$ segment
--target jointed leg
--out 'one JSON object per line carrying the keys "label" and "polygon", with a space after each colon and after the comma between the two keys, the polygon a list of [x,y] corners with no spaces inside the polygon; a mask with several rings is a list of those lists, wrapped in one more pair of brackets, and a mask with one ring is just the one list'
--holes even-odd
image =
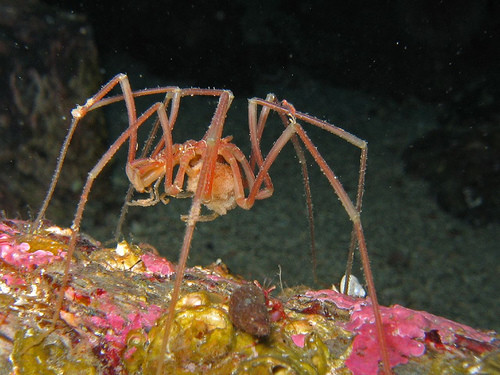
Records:
{"label": "jointed leg", "polygon": [[[360,165],[358,184],[356,199],[356,209],[359,214],[361,213],[362,201],[364,190],[364,183],[366,170],[367,154],[367,147],[365,143],[365,146],[361,148]],[[357,241],[356,228],[353,227],[353,230],[351,234],[350,246],[349,247],[348,258],[346,263],[345,280],[344,290],[340,291],[346,295],[349,288],[350,277],[352,272],[352,267],[354,256],[354,252],[356,247]]]}
{"label": "jointed leg", "polygon": [[[123,226],[128,210],[134,191],[134,186],[130,182],[125,197],[124,202],[120,211],[120,215],[115,229],[115,233],[114,238],[115,242],[118,242],[121,235]],[[154,125],[142,150],[140,157],[144,158],[150,150],[152,146],[153,141],[160,126],[158,119]]]}
{"label": "jointed leg", "polygon": [[84,209],[91,189],[94,181],[107,163],[111,160],[114,155],[123,144],[130,138],[132,134],[136,134],[139,127],[155,112],[160,112],[164,110],[162,103],[155,103],[138,119],[129,126],[117,139],[89,173],[80,198],[72,225],[72,234],[69,242],[67,255],[65,261],[64,274],[58,295],[52,320],[52,326],[55,327],[57,323],[64,298],[65,289],[69,279],[69,274],[72,258],[76,245],[77,236],[79,231]]}
{"label": "jointed leg", "polygon": [[[206,140],[207,146],[203,158],[203,164],[201,169],[197,187],[192,203],[186,223],[186,229],[178,263],[176,269],[174,286],[170,298],[170,302],[167,313],[166,324],[161,346],[160,353],[165,353],[166,351],[175,314],[175,306],[179,298],[181,285],[183,278],[195,226],[200,216],[202,200],[204,194],[211,186],[215,165],[218,155],[218,148],[226,115],[232,100],[232,94],[229,92],[222,92],[220,96],[218,105],[215,113],[210,125],[204,138]],[[165,358],[159,355],[156,374],[161,375]]]}
{"label": "jointed leg", "polygon": [[304,143],[306,147],[318,164],[334,189],[336,193],[339,197],[353,224],[359,247],[361,259],[369,294],[373,307],[378,339],[380,347],[382,361],[385,373],[390,374],[391,372],[389,359],[380,310],[373,279],[364,234],[361,223],[359,211],[355,208],[341,184],[306,134],[304,130],[299,126],[297,129],[297,133]]}
{"label": "jointed leg", "polygon": [[[380,310],[376,293],[360,217],[361,200],[364,181],[364,172],[366,165],[366,142],[348,133],[344,130],[305,114],[298,112],[291,114],[289,108],[259,99],[250,99],[250,105],[260,105],[271,109],[281,114],[291,115],[291,120],[288,126],[279,137],[261,164],[259,172],[255,179],[255,183],[251,188],[247,198],[240,200],[239,205],[248,209],[253,205],[255,198],[271,166],[286,143],[296,134],[300,137],[305,146],[325,175],[345,209],[353,225],[360,251],[361,258],[369,293],[373,306],[378,339],[381,350],[381,356],[385,374],[390,374],[391,370]],[[356,207],[352,202],[332,170],[328,165],[305,132],[295,119],[299,119],[323,129],[340,137],[362,149],[359,184]]]}
{"label": "jointed leg", "polygon": [[[313,209],[307,164],[305,156],[296,135],[292,135],[291,140],[299,162],[303,179],[310,232],[310,247],[314,280],[317,284],[316,261],[315,237]],[[267,106],[262,106],[258,122],[257,121],[257,104],[254,100],[250,100],[249,105],[249,119],[250,137],[252,146],[251,163],[253,169],[255,162],[260,169],[263,163],[263,157],[261,151],[260,142],[267,119],[271,108]],[[280,105],[287,108],[292,117],[295,112],[295,108],[284,100]],[[282,122],[286,128],[289,124],[290,119],[284,113],[278,112]],[[278,101],[274,94],[268,94],[265,101],[278,105]],[[272,187],[272,182],[269,176],[267,176],[268,181],[267,184]],[[255,199],[259,199],[258,195]]]}
{"label": "jointed leg", "polygon": [[[118,241],[121,234],[123,225],[129,206],[132,201],[132,197],[134,192],[134,186],[130,183],[121,209],[119,219],[115,231],[115,241]],[[173,129],[177,116],[179,105],[179,99],[178,90],[174,89],[174,96],[171,91],[168,91],[163,103],[166,110],[173,95],[176,99],[173,101],[170,113],[171,113],[169,127]],[[160,127],[164,125],[160,125],[160,117],[155,122],[151,131],[141,152],[140,158],[145,158],[152,148],[153,142]],[[161,141],[155,148],[152,154],[159,154],[163,145]],[[156,196],[159,199],[154,201],[153,205],[162,199],[159,198],[158,189],[156,189]],[[129,149],[129,156],[128,160],[130,163],[130,156],[131,154]]]}
{"label": "jointed leg", "polygon": [[136,116],[136,111],[131,89],[128,79],[125,74],[118,74],[82,106],[77,106],[72,112],[72,122],[69,130],[66,136],[58,158],[57,165],[52,178],[51,183],[45,198],[32,227],[30,232],[33,232],[40,229],[43,218],[44,219],[46,211],[50,202],[59,178],[60,174],[70,143],[79,122],[85,115],[88,112],[93,109],[94,104],[98,102],[103,98],[118,84],[120,84],[123,92],[128,94],[123,96],[126,104],[130,124],[134,123]]}
{"label": "jointed leg", "polygon": [[[249,100],[248,114],[249,120],[249,126],[251,146],[252,151],[251,152],[250,165],[253,171],[256,164],[260,169],[263,163],[263,158],[260,145],[260,142],[266,122],[270,112],[270,108],[265,106],[262,107],[260,114],[257,121],[257,105],[253,100]],[[255,199],[263,199],[272,195],[274,188],[270,176],[267,174],[264,178],[264,180],[266,187],[258,192]],[[268,94],[266,97],[266,101],[275,103],[276,99],[275,94]]]}
{"label": "jointed leg", "polygon": [[[271,107],[278,112],[286,127],[289,122],[288,116],[294,117],[296,114],[295,108],[284,100],[280,105],[273,94],[268,94],[265,101],[258,99],[254,99],[250,100],[249,109],[249,116],[250,132],[252,143],[252,161],[256,161],[260,167],[263,159],[260,149],[260,139]],[[366,142],[339,128],[302,113],[298,113],[298,117],[305,121],[320,127],[336,135],[357,147],[361,150],[358,184],[356,199],[356,209],[360,214],[361,208],[366,168],[367,154],[367,146]],[[313,262],[313,273],[316,282],[315,263],[315,248],[313,214],[310,187],[308,181],[308,177],[307,166],[299,143],[294,134],[291,139],[301,166],[307,203],[311,241],[311,251]],[[346,277],[346,282],[344,288],[344,294],[348,289],[354,253],[357,242],[356,230],[353,226],[345,273]],[[263,105],[258,124],[256,120],[257,116],[257,104]],[[267,107],[265,103],[269,104]]]}

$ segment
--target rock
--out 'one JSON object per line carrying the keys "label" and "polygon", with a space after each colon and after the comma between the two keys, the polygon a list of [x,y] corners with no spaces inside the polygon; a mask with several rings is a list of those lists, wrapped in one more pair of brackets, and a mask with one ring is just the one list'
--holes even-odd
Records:
{"label": "rock", "polygon": [[[103,248],[98,241],[80,235],[72,264],[64,301],[56,327],[50,329],[57,289],[61,288],[64,262],[71,230],[47,225],[34,234],[27,233],[31,223],[5,219],[0,224],[0,298],[2,309],[0,358],[5,368],[16,373],[75,372],[90,374],[152,374],[156,369],[159,356],[164,356],[165,373],[247,374],[252,373],[325,374],[334,373],[377,374],[381,355],[374,334],[373,310],[369,299],[349,297],[332,290],[311,290],[305,287],[283,290],[279,296],[271,296],[271,290],[261,289],[270,315],[269,335],[247,333],[233,324],[231,314],[252,313],[252,308],[229,312],[231,296],[241,291],[242,286],[263,287],[230,274],[222,263],[190,268],[186,272],[166,355],[160,351],[166,312],[173,284],[173,265],[167,260],[137,246],[123,242],[115,248]],[[416,311],[395,305],[381,308],[392,368],[397,374],[438,373],[449,371],[467,374],[472,369],[478,373],[491,373],[500,360],[498,333],[485,332],[421,311]]]}
{"label": "rock", "polygon": [[[27,216],[28,209],[37,210],[50,181],[62,143],[71,119],[70,110],[93,94],[99,87],[100,75],[98,71],[97,52],[91,29],[82,15],[60,11],[33,0],[7,0],[0,3],[0,101],[0,167],[2,171],[0,178],[0,204],[9,214]],[[74,202],[79,195],[85,174],[103,152],[106,134],[102,115],[96,116],[92,114],[89,118],[84,131],[77,131],[71,146],[73,151],[66,161],[58,192],[63,198],[57,202],[52,217],[67,221],[69,212],[63,208],[69,201]]]}

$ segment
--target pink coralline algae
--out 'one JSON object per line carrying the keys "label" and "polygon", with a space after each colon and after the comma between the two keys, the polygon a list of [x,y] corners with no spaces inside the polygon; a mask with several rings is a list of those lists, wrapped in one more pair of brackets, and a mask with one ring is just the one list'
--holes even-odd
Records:
{"label": "pink coralline algae", "polygon": [[[410,315],[401,314],[405,309],[398,306],[390,308],[381,307],[381,311],[386,341],[389,351],[389,359],[391,367],[408,362],[409,357],[417,357],[425,354],[425,346],[423,342],[415,340],[425,338],[425,325],[420,321],[414,321]],[[359,310],[352,313],[350,322],[346,325],[346,329],[357,334],[353,343],[352,353],[345,363],[347,367],[352,371],[354,375],[360,374],[376,374],[378,370],[378,365],[380,358],[380,349],[376,335],[376,330],[373,313],[372,305],[364,305]],[[418,312],[407,310],[409,312],[418,314]]]}
{"label": "pink coralline algae", "polygon": [[[425,341],[426,333],[433,332],[438,334],[441,343],[450,350],[456,350],[457,347],[464,346],[463,342],[473,341],[475,344],[480,343],[487,345],[494,340],[493,336],[476,330],[465,325],[422,311],[416,311],[397,305],[390,307],[381,307],[381,311],[391,367],[407,363],[409,358],[422,356],[426,349]],[[375,320],[371,304],[368,299],[362,299],[346,296],[331,290],[309,291],[306,296],[325,301],[333,302],[337,307],[350,310],[351,314],[350,321],[343,327],[356,335],[354,339],[351,356],[344,362],[354,375],[366,375],[377,374],[380,360],[380,349],[376,334]]]}
{"label": "pink coralline algae", "polygon": [[25,280],[12,273],[8,273],[4,272],[3,273],[0,277],[4,280],[7,285],[12,287],[13,286],[19,286],[26,285],[26,284]]}
{"label": "pink coralline algae", "polygon": [[50,251],[33,248],[28,242],[21,242],[19,243],[12,237],[18,233],[15,229],[0,222],[0,258],[7,263],[17,268],[23,268],[28,270],[32,270],[39,266],[48,264],[63,258],[65,252],[60,249],[57,256]]}
{"label": "pink coralline algae", "polygon": [[121,363],[121,357],[126,358],[134,353],[134,348],[127,349],[127,342],[129,335],[132,331],[146,332],[150,330],[161,315],[163,311],[161,307],[153,304],[148,305],[140,301],[135,308],[133,307],[126,312],[118,306],[114,297],[104,290],[98,290],[89,296],[82,295],[71,288],[66,291],[66,297],[74,301],[84,302],[92,307],[94,315],[82,316],[71,313],[72,312],[61,311],[61,316],[67,324],[76,328],[83,326],[87,327],[87,331],[95,333],[99,332],[98,336],[102,336],[105,342],[104,346],[93,334],[86,334],[88,341],[95,346],[99,346],[102,353],[107,359],[107,364],[113,368],[119,368]]}
{"label": "pink coralline algae", "polygon": [[302,348],[305,346],[305,340],[307,336],[306,334],[294,334],[296,335],[292,335],[291,338],[294,344],[299,347]]}
{"label": "pink coralline algae", "polygon": [[147,306],[143,304],[134,311],[129,313],[124,318],[121,311],[115,304],[111,296],[107,292],[103,292],[92,298],[93,304],[102,312],[103,316],[93,316],[89,318],[91,325],[95,325],[96,327],[107,331],[106,338],[107,342],[115,346],[116,349],[120,351],[125,348],[127,335],[132,330],[144,329],[149,330],[160,316],[162,311],[161,307],[154,305]]}
{"label": "pink coralline algae", "polygon": [[146,253],[141,256],[141,259],[145,266],[148,271],[161,276],[168,276],[172,275],[175,271],[175,266],[164,258],[155,255],[150,253]]}

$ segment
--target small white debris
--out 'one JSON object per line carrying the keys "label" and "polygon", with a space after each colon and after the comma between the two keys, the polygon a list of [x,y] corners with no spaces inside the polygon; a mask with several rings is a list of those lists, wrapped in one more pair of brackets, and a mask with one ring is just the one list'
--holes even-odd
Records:
{"label": "small white debris", "polygon": [[11,288],[5,284],[4,283],[0,283],[0,293],[4,294],[8,294],[10,292]]}
{"label": "small white debris", "polygon": [[36,284],[32,284],[31,287],[31,292],[26,295],[28,297],[35,297],[37,296],[39,292]]}
{"label": "small white debris", "polygon": [[126,241],[122,241],[117,244],[115,251],[117,255],[122,257],[124,256],[130,251],[128,243]]}
{"label": "small white debris", "polygon": [[68,237],[70,237],[72,233],[72,230],[68,228],[64,228],[64,229],[57,226],[51,226],[47,228],[46,227],[46,231],[53,234]]}

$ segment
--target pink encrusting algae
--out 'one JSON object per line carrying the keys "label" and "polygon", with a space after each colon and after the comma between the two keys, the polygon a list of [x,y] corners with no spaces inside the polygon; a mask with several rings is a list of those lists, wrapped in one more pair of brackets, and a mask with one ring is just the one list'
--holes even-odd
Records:
{"label": "pink encrusting algae", "polygon": [[175,273],[175,266],[170,262],[164,258],[150,253],[146,253],[141,256],[141,259],[145,266],[147,270],[155,274],[162,276],[170,276]]}
{"label": "pink encrusting algae", "polygon": [[[438,334],[441,343],[453,350],[458,346],[464,346],[464,341],[470,340],[481,343],[487,346],[496,339],[492,333],[485,333],[459,323],[422,311],[416,311],[397,305],[389,307],[381,307],[381,311],[391,367],[407,363],[411,357],[421,357],[426,351],[425,339],[428,332],[434,332]],[[368,375],[377,374],[380,360],[380,351],[375,333],[376,329],[372,306],[368,299],[350,297],[332,290],[309,291],[305,295],[324,301],[333,302],[337,307],[350,310],[350,321],[344,325],[345,329],[355,334],[351,353],[345,363],[354,375]],[[462,344],[458,345],[457,337],[459,337]]]}
{"label": "pink encrusting algae", "polygon": [[149,331],[161,315],[162,311],[161,307],[155,305],[145,306],[141,306],[142,308],[138,308],[136,312],[130,313],[123,317],[115,306],[109,303],[105,303],[101,306],[101,310],[104,314],[104,317],[96,316],[90,317],[88,325],[97,327],[106,331],[106,339],[108,343],[111,343],[120,351],[126,347],[128,334],[133,330],[144,330]]}
{"label": "pink encrusting algae", "polygon": [[20,233],[15,229],[0,222],[0,257],[7,263],[15,267],[23,267],[28,270],[32,270],[39,266],[49,264],[57,260],[61,260],[64,256],[66,252],[61,249],[63,248],[58,249],[56,254],[52,251],[48,251],[44,249],[33,248],[31,244],[27,242],[21,242],[13,241],[12,236]]}

